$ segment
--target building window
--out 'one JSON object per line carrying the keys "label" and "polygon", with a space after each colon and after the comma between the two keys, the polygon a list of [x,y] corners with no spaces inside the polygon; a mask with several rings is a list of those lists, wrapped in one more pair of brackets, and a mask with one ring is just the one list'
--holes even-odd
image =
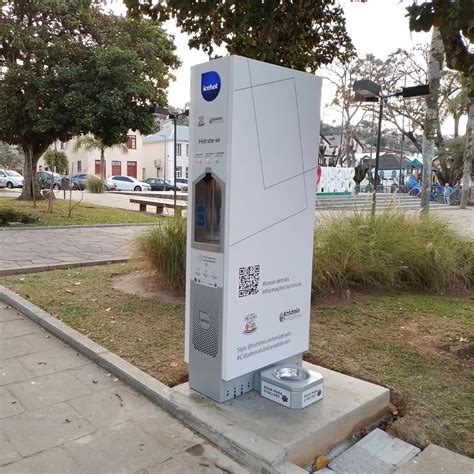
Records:
{"label": "building window", "polygon": [[81,161],[77,161],[77,171],[80,172],[82,171],[82,163]]}
{"label": "building window", "polygon": [[136,149],[136,136],[134,135],[131,135],[127,136],[127,149]]}
{"label": "building window", "polygon": [[186,167],[185,170],[185,176],[187,180],[189,177],[189,167]]}
{"label": "building window", "polygon": [[177,178],[181,178],[182,176],[182,167],[177,167],[176,170],[176,176]]}
{"label": "building window", "polygon": [[61,140],[60,145],[61,150],[65,150],[67,147],[67,142],[62,142]]}
{"label": "building window", "polygon": [[145,180],[146,178],[146,168],[142,168],[142,180]]}
{"label": "building window", "polygon": [[189,156],[189,144],[186,144],[186,156]]}
{"label": "building window", "polygon": [[137,162],[135,161],[127,161],[127,176],[131,176],[132,177],[137,178]]}
{"label": "building window", "polygon": [[121,161],[112,161],[112,175],[116,176],[117,175],[121,175]]}
{"label": "building window", "polygon": [[[95,175],[100,176],[102,176],[101,169],[101,160],[95,160]],[[106,169],[105,171],[106,166],[104,162],[104,177]]]}
{"label": "building window", "polygon": [[178,143],[177,146],[177,155],[181,156],[182,152],[181,154],[181,143]]}

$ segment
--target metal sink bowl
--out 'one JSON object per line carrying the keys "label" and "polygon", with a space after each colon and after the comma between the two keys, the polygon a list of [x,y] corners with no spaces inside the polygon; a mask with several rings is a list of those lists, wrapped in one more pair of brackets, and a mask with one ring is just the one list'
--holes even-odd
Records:
{"label": "metal sink bowl", "polygon": [[299,382],[307,380],[310,376],[309,372],[305,369],[300,367],[281,367],[272,371],[272,374],[276,379],[286,381],[295,382]]}

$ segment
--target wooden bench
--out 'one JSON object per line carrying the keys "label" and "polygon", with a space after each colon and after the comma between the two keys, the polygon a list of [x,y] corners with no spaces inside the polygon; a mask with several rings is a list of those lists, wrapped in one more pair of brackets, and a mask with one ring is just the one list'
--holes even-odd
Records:
{"label": "wooden bench", "polygon": [[138,199],[130,199],[130,204],[139,204],[139,212],[146,212],[146,207],[151,206],[156,208],[156,214],[162,214],[165,207],[174,209],[175,214],[181,215],[183,209],[187,209],[187,204],[182,201],[176,201],[176,209],[173,201],[165,200],[160,200]]}

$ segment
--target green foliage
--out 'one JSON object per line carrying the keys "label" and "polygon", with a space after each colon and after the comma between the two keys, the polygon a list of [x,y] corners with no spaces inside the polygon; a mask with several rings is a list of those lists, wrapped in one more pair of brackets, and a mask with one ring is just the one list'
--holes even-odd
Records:
{"label": "green foliage", "polygon": [[68,170],[68,161],[67,157],[65,153],[57,150],[48,149],[43,156],[46,166],[51,170],[56,172],[60,174],[66,174]]}
{"label": "green foliage", "polygon": [[157,281],[162,288],[179,293],[183,293],[186,285],[186,220],[179,216],[175,216],[158,227],[142,234],[136,239],[136,249],[138,258],[144,262],[149,268],[155,272]]}
{"label": "green foliage", "polygon": [[103,181],[103,180],[93,176],[89,176],[87,179],[86,184],[86,190],[91,193],[103,193],[106,189],[106,187]]}
{"label": "green foliage", "polygon": [[368,172],[368,166],[361,165],[357,165],[355,168],[355,174],[353,179],[356,183],[358,186],[363,181]]}
{"label": "green foliage", "polygon": [[313,289],[317,291],[357,288],[401,289],[406,290],[418,289],[432,292],[471,288],[474,284],[474,241],[461,237],[445,223],[431,215],[421,217],[391,210],[373,215],[362,212],[343,215],[335,215],[317,229],[314,250],[313,279]]}
{"label": "green foliage", "polygon": [[23,161],[23,156],[17,151],[12,149],[6,142],[0,141],[0,168],[11,169],[16,170],[20,169]]}
{"label": "green foliage", "polygon": [[334,0],[310,0],[302,2],[292,2],[275,0],[255,1],[226,1],[190,2],[186,0],[171,0],[155,3],[151,1],[125,0],[130,15],[137,16],[144,14],[163,21],[173,17],[182,30],[192,36],[188,46],[201,49],[212,56],[214,45],[225,45],[230,54],[235,54],[295,69],[314,72],[320,65],[329,64],[336,58],[345,61],[352,56],[354,49],[345,27],[345,20],[342,8],[335,5]]}
{"label": "green foliage", "polygon": [[[454,1],[440,0],[434,0],[432,1],[426,1],[419,4],[415,1],[411,6],[407,8],[408,13],[410,30],[427,32],[433,27],[438,28],[442,37],[447,63],[449,68],[462,72],[466,78],[470,78],[474,77],[474,53],[470,51],[469,42],[474,42],[473,11],[472,0],[458,0]],[[472,88],[470,93],[474,94]]]}
{"label": "green foliage", "polygon": [[57,140],[65,141],[76,135],[92,133],[108,146],[124,142],[129,129],[136,129],[145,134],[153,132],[155,127],[151,111],[155,105],[166,103],[166,88],[171,78],[170,69],[179,65],[171,39],[156,22],[138,21],[103,13],[94,1],[82,0],[73,2],[60,0],[38,0],[34,2],[7,1],[3,2],[0,14],[0,127],[0,139],[21,146],[25,154],[25,181],[22,196],[32,198],[33,178],[37,161],[51,143]]}
{"label": "green foliage", "polygon": [[[474,284],[474,241],[461,237],[445,223],[431,215],[421,218],[391,209],[374,215],[362,212],[334,216],[317,228],[314,247],[313,280],[314,291],[333,291],[343,289],[360,289],[409,290],[418,289],[432,292],[462,289],[470,289]],[[137,256],[155,273],[159,283],[165,288],[177,292],[184,292],[186,259],[186,229],[185,220],[177,217],[154,229],[141,235],[136,242]]]}
{"label": "green foliage", "polygon": [[105,150],[106,146],[100,138],[96,138],[92,135],[89,134],[79,137],[78,138],[74,145],[73,150],[76,152],[82,148],[88,151],[92,151],[96,150],[101,151]]}
{"label": "green foliage", "polygon": [[95,205],[78,201],[71,201],[74,207],[74,212],[69,217],[69,200],[60,199],[62,193],[59,193],[52,212],[48,212],[48,202],[44,201],[38,202],[35,208],[32,202],[22,201],[12,198],[0,197],[0,210],[8,209],[34,215],[39,217],[34,221],[33,225],[48,226],[92,225],[101,224],[157,224],[162,218],[162,217],[149,213],[130,211]]}
{"label": "green foliage", "polygon": [[3,206],[0,210],[0,226],[5,226],[12,222],[18,222],[27,224],[36,221],[31,215],[24,212],[23,211],[10,208],[3,208]]}
{"label": "green foliage", "polygon": [[[463,174],[463,167],[466,138],[464,137],[458,137],[446,141],[444,147],[440,150],[439,157],[439,168],[436,174],[437,178],[442,184],[449,183],[453,185],[458,183]],[[474,160],[474,156],[470,159]]]}

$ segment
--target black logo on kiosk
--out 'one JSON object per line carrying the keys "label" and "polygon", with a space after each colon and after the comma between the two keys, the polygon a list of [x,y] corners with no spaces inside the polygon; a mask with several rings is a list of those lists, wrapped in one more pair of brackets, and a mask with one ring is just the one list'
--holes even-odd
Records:
{"label": "black logo on kiosk", "polygon": [[209,330],[211,327],[211,319],[208,313],[201,311],[199,313],[199,318],[200,326],[205,330]]}
{"label": "black logo on kiosk", "polygon": [[284,311],[280,313],[279,318],[280,322],[284,322],[286,321],[300,318],[302,315],[300,308],[295,308],[289,309]]}
{"label": "black logo on kiosk", "polygon": [[210,102],[216,99],[219,94],[221,86],[221,81],[220,77],[218,73],[214,71],[210,71],[201,74],[201,92],[202,96],[206,101]]}

